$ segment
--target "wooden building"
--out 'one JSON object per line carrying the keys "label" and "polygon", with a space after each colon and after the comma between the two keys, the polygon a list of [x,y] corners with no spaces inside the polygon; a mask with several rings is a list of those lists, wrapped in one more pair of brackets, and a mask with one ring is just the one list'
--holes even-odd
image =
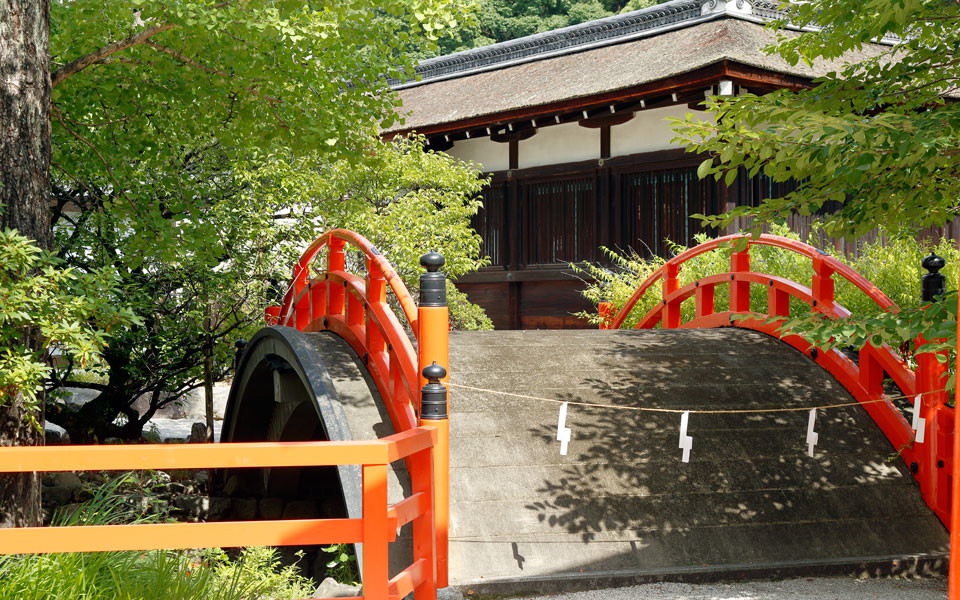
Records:
{"label": "wooden building", "polygon": [[[712,214],[788,191],[763,177],[740,177],[731,188],[698,179],[695,170],[703,158],[675,144],[669,118],[701,110],[704,97],[810,86],[811,79],[838,68],[838,63],[793,66],[763,51],[777,36],[763,25],[777,14],[775,0],[674,0],[651,8],[424,61],[419,67],[420,81],[396,84],[406,115],[404,124],[389,135],[417,132],[427,136],[431,147],[479,164],[493,176],[475,225],[493,265],[459,280],[456,285],[485,309],[497,328],[548,328],[584,326],[572,313],[589,308],[580,295],[583,283],[572,275],[569,262],[601,261],[600,246],[666,256],[665,239],[688,244],[701,228],[690,214]],[[883,52],[881,45],[868,45],[857,55],[844,57],[848,62]]]}

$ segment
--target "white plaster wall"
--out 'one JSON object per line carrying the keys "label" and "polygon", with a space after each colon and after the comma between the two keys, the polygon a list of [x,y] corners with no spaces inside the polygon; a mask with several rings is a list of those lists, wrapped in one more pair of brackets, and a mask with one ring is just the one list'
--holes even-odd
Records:
{"label": "white plaster wall", "polygon": [[617,156],[657,151],[681,147],[675,144],[671,144],[670,140],[676,136],[666,118],[670,117],[683,119],[686,113],[692,113],[702,120],[713,119],[712,113],[692,110],[685,105],[679,105],[655,109],[639,111],[633,119],[623,124],[612,127],[611,132],[611,152],[613,156]]}
{"label": "white plaster wall", "polygon": [[599,158],[600,146],[600,130],[584,128],[574,122],[540,128],[533,137],[519,142],[518,155],[518,169],[571,162]]}
{"label": "white plaster wall", "polygon": [[[581,127],[576,122],[540,128],[533,137],[519,142],[518,155],[518,169],[588,160],[600,158],[600,130]],[[669,142],[675,135],[666,117],[683,118],[686,113],[691,112],[703,119],[713,119],[713,114],[700,111],[694,111],[685,105],[639,111],[634,118],[626,123],[611,128],[611,152],[613,157],[639,153],[659,151],[679,147]],[[460,159],[474,161],[486,172],[507,170],[509,166],[509,144],[493,142],[487,137],[456,141],[448,153]]]}
{"label": "white plaster wall", "polygon": [[473,139],[459,140],[454,143],[453,147],[445,152],[459,159],[472,161],[479,164],[481,169],[486,172],[505,170],[509,169],[509,144],[493,142],[487,137]]}

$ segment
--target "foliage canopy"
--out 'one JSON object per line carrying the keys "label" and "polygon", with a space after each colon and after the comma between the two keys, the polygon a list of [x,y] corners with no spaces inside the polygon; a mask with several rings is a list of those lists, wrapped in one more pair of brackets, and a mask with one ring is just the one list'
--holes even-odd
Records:
{"label": "foliage canopy", "polygon": [[66,267],[48,253],[37,248],[32,241],[11,230],[5,230],[0,233],[0,354],[0,405],[13,402],[22,402],[27,409],[24,413],[37,427],[38,393],[54,359],[64,363],[82,365],[92,368],[98,367],[100,352],[107,342],[107,331],[137,321],[127,309],[120,309],[106,297],[116,290],[117,281],[116,274],[108,268],[98,269],[85,273]]}
{"label": "foliage canopy", "polygon": [[[960,92],[960,64],[955,57],[960,41],[960,3],[943,0],[814,0],[781,5],[788,16],[770,26],[779,32],[779,43],[767,49],[791,63],[836,60],[837,69],[807,88],[796,92],[784,89],[761,96],[750,94],[735,98],[712,98],[707,105],[717,119],[705,122],[691,115],[676,125],[680,140],[692,150],[713,156],[701,165],[700,176],[713,175],[729,184],[741,166],[751,175],[762,172],[779,182],[792,178],[802,183],[799,188],[781,199],[766,199],[758,208],[744,207],[705,220],[722,227],[743,216],[755,216],[754,231],[767,222],[784,220],[792,211],[808,216],[830,202],[840,208],[825,219],[829,234],[857,238],[879,225],[892,232],[942,225],[957,215],[960,196],[960,103],[955,102]],[[848,53],[857,53],[858,61],[844,65]],[[796,26],[813,28],[801,34],[795,31]]]}

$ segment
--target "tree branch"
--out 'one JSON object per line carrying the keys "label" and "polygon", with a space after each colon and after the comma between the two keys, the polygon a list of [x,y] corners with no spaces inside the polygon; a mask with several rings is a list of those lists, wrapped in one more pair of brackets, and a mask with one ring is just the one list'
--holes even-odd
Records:
{"label": "tree branch", "polygon": [[[193,67],[208,73],[218,75],[227,79],[237,79],[234,75],[224,71],[212,68],[202,64],[179,52],[151,41],[146,41],[144,44],[159,52],[167,54],[182,63]],[[270,105],[270,109],[273,115],[279,122],[282,127],[289,128],[289,124],[275,111],[274,105],[283,103],[281,99],[264,94],[254,87],[248,86],[243,89],[251,94],[266,101]]]}
{"label": "tree branch", "polygon": [[145,43],[148,39],[160,33],[173,29],[177,26],[171,22],[146,28],[119,41],[113,42],[66,64],[51,75],[52,87],[56,87],[60,83],[69,77],[83,70],[91,65],[101,61],[113,54],[134,46]]}

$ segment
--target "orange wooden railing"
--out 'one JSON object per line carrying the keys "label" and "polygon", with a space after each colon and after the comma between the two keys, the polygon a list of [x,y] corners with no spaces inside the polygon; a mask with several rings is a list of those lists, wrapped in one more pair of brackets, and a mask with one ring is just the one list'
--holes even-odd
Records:
{"label": "orange wooden railing", "polygon": [[[448,311],[447,306],[418,306],[397,273],[377,248],[362,236],[349,230],[334,229],[318,237],[304,252],[294,267],[292,281],[281,305],[268,308],[266,315],[268,324],[287,326],[303,331],[330,331],[345,339],[362,359],[386,404],[387,411],[395,431],[405,431],[421,425],[434,427],[438,430],[437,446],[434,453],[437,577],[438,588],[448,586],[449,461],[449,427],[447,419],[422,419],[420,412],[420,392],[426,381],[422,376],[423,369],[435,362],[446,371],[442,381],[449,382]],[[367,275],[363,277],[347,271],[347,247],[349,243],[363,256]],[[400,307],[417,343],[416,350],[387,300],[388,287]],[[423,257],[421,264],[431,272],[421,276],[421,289],[424,277],[437,277],[436,269],[444,263],[442,257],[432,253]],[[314,266],[314,260],[326,250],[326,265]]]}
{"label": "orange wooden railing", "polygon": [[[413,591],[417,599],[436,599],[432,463],[438,430],[431,427],[418,427],[379,440],[359,442],[281,442],[172,445],[13,447],[0,448],[0,472],[157,469],[193,469],[339,465],[362,464],[362,519],[322,519],[52,527],[36,527],[0,529],[0,554],[205,548],[264,545],[274,546],[363,543],[363,597],[367,599],[401,599]],[[414,562],[395,576],[388,579],[388,543],[396,540],[397,528],[413,522]],[[387,472],[389,463],[405,459],[412,463],[412,495],[391,506],[387,500]]]}
{"label": "orange wooden railing", "polygon": [[[947,367],[930,354],[918,356],[917,369],[911,369],[889,345],[874,347],[869,344],[859,350],[859,365],[839,351],[819,352],[802,336],[779,333],[780,322],[768,318],[790,316],[790,297],[802,300],[815,312],[834,318],[847,318],[851,313],[834,299],[835,275],[844,278],[873,300],[881,310],[895,311],[899,308],[873,284],[847,265],[807,244],[791,239],[765,234],[756,239],[740,235],[726,236],[705,242],[670,259],[641,284],[619,312],[609,303],[601,303],[602,329],[619,329],[641,297],[656,284],[660,283],[660,302],[641,318],[635,328],[693,328],[734,326],[760,331],[778,338],[806,354],[831,373],[865,408],[906,463],[920,484],[924,499],[946,527],[950,528],[954,419],[954,409],[946,404]],[[773,275],[753,272],[750,267],[750,247],[760,245],[782,248],[809,258],[813,272],[809,286]],[[708,276],[680,288],[679,273],[682,264],[703,253],[728,248],[736,240],[747,240],[746,249],[731,252],[730,271]],[[906,396],[922,395],[920,416],[925,419],[925,438],[923,443],[915,442],[913,429],[893,402],[884,396],[883,385],[885,374],[890,376]],[[767,297],[767,313],[762,315],[750,311],[751,286],[762,287]],[[728,284],[730,294],[729,311],[715,312],[715,287]],[[695,305],[694,318],[682,323],[681,303],[692,298]],[[737,318],[744,314],[754,314],[756,319]]]}
{"label": "orange wooden railing", "polygon": [[[176,445],[20,447],[0,447],[0,473],[47,471],[236,468],[362,465],[362,518],[18,528],[0,530],[0,554],[204,548],[262,545],[274,546],[362,543],[363,597],[369,600],[395,600],[414,592],[416,600],[435,600],[437,587],[447,587],[447,527],[449,511],[449,431],[445,405],[440,415],[420,415],[420,392],[427,393],[421,373],[427,365],[443,366],[441,378],[448,381],[448,315],[445,300],[418,307],[392,267],[369,241],[348,230],[333,230],[322,235],[304,252],[294,269],[293,280],[281,306],[267,308],[267,324],[290,326],[305,331],[330,330],[345,339],[362,358],[384,400],[396,434],[376,441],[239,443]],[[389,579],[388,544],[395,541],[399,527],[412,523],[414,558],[412,564]],[[412,484],[412,495],[391,506],[387,498],[387,474],[390,463],[404,459]],[[366,258],[367,278],[346,272],[346,243],[356,246]],[[417,352],[386,299],[389,285],[417,339]],[[437,272],[444,259],[432,253],[421,261],[430,273],[422,275],[445,289],[445,278]],[[311,278],[310,263],[326,247],[328,268]],[[447,392],[435,378],[431,386],[441,388],[444,404]]]}

